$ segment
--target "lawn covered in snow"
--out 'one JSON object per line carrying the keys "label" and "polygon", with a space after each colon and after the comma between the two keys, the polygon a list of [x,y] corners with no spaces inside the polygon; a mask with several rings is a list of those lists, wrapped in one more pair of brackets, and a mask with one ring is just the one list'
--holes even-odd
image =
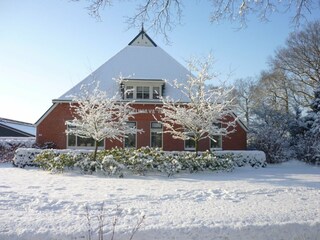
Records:
{"label": "lawn covered in snow", "polygon": [[[255,169],[250,167],[236,168],[233,172],[221,173],[203,172],[192,174],[178,174],[170,178],[164,175],[126,176],[122,179],[91,175],[83,175],[75,173],[53,174],[34,168],[21,169],[13,167],[9,164],[0,164],[0,239],[88,239],[88,223],[86,215],[86,206],[88,206],[93,230],[97,229],[96,217],[103,201],[105,205],[106,223],[104,239],[110,239],[113,218],[117,215],[118,221],[114,239],[128,239],[135,224],[142,215],[146,216],[142,226],[133,239],[139,240],[162,239],[174,239],[178,240],[197,239],[301,239],[320,239],[320,168],[294,161],[277,165],[270,165],[266,168]],[[96,235],[90,239],[98,239]]]}

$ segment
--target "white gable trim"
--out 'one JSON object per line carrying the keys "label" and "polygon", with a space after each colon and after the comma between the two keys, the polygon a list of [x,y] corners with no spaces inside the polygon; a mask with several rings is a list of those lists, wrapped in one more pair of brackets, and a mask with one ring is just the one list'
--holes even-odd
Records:
{"label": "white gable trim", "polygon": [[248,127],[240,120],[242,119],[239,119],[235,113],[232,113],[232,115],[236,120],[237,118],[236,122],[242,127],[245,132],[248,132]]}
{"label": "white gable trim", "polygon": [[142,30],[140,32],[128,45],[133,46],[153,47],[157,47],[157,45],[147,34],[142,27]]}
{"label": "white gable trim", "polygon": [[53,103],[49,109],[43,114],[35,124],[36,127],[51,113],[59,103],[57,102],[53,102]]}

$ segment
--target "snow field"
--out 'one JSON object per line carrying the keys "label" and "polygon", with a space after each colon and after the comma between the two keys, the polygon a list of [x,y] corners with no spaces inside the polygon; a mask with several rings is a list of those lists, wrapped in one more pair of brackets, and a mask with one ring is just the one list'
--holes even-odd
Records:
{"label": "snow field", "polygon": [[[129,176],[121,179],[90,175],[82,175],[70,172],[60,175],[51,174],[34,168],[25,169],[15,168],[8,164],[0,164],[0,239],[87,239],[86,206],[89,206],[93,229],[97,230],[96,217],[103,201],[104,202],[107,223],[105,239],[109,239],[113,216],[119,216],[115,239],[127,239],[140,216],[146,216],[142,226],[133,239],[141,240],[152,239],[314,239],[320,239],[320,168],[293,161],[282,164],[259,169],[249,168],[236,168],[235,172],[225,173],[204,172],[193,174],[178,174],[170,179],[163,175]],[[91,239],[97,239],[96,235]]]}

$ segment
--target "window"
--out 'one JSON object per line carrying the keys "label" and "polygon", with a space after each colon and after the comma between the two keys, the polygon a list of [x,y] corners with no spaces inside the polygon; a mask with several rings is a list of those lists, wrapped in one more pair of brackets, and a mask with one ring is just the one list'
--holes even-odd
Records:
{"label": "window", "polygon": [[68,137],[68,147],[75,147],[76,145],[76,137],[77,136],[73,135],[68,134],[67,139]]}
{"label": "window", "polygon": [[150,100],[159,100],[160,96],[162,96],[164,89],[165,85],[165,81],[162,79],[135,79],[129,78],[131,79],[124,79],[120,84],[120,88],[122,92],[123,99],[127,99]]}
{"label": "window", "polygon": [[157,122],[151,122],[151,147],[155,147],[162,148],[162,124]]}
{"label": "window", "polygon": [[95,146],[94,141],[94,139],[90,138],[85,138],[77,137],[77,146],[84,147],[93,147]]}
{"label": "window", "polygon": [[211,140],[211,145],[210,147],[214,149],[222,149],[222,136],[220,135],[215,135],[214,137],[213,135],[213,139],[216,141]]}
{"label": "window", "polygon": [[[222,149],[222,136],[220,135],[215,135],[214,134],[213,139],[216,141],[210,140],[210,148],[215,149]],[[220,129],[222,126],[221,122],[217,122],[219,123],[213,123],[213,124],[215,127]]]}
{"label": "window", "polygon": [[139,99],[149,99],[149,95],[150,95],[149,91],[149,87],[145,86],[137,86],[137,94],[136,98]]}
{"label": "window", "polygon": [[[185,149],[188,150],[194,150],[195,148],[195,141],[191,139],[187,139],[186,141],[185,139]],[[187,135],[191,137],[193,137],[193,134],[190,130],[186,129]]]}
{"label": "window", "polygon": [[159,99],[159,96],[161,96],[160,93],[160,87],[153,87],[153,99]]}
{"label": "window", "polygon": [[[128,134],[125,138],[124,146],[127,148],[136,148],[136,134]],[[127,122],[128,126],[132,128],[136,128],[136,122]]]}
{"label": "window", "polygon": [[195,141],[191,139],[187,139],[189,140],[185,140],[185,149],[187,150],[191,150],[195,149]]}
{"label": "window", "polygon": [[[68,134],[67,137],[67,147],[70,148],[94,148],[95,146],[95,140],[92,138],[83,138],[72,134]],[[99,142],[98,143],[98,147],[104,147],[104,140],[103,140]],[[68,126],[68,128],[71,128],[71,126]]]}
{"label": "window", "polygon": [[132,86],[126,86],[126,90],[125,95],[126,99],[133,99],[134,97],[134,87]]}

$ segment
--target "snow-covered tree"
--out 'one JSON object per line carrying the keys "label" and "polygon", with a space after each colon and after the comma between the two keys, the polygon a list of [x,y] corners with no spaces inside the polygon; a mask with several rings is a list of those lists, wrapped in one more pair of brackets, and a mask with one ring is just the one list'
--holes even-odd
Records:
{"label": "snow-covered tree", "polygon": [[290,127],[293,120],[294,116],[283,111],[276,110],[272,108],[266,104],[261,104],[259,108],[257,108],[253,111],[254,115],[254,120],[251,125],[249,135],[249,147],[253,149],[261,150],[266,154],[267,162],[270,163],[277,163],[285,161],[293,157],[293,153],[290,148],[290,143],[291,139],[289,126]]}
{"label": "snow-covered tree", "polygon": [[66,133],[74,135],[83,138],[92,138],[95,142],[95,147],[94,158],[95,160],[98,147],[98,143],[106,138],[113,140],[123,141],[127,134],[134,134],[141,131],[131,127],[126,123],[135,113],[134,109],[129,105],[133,102],[122,102],[119,94],[116,94],[112,97],[108,97],[105,91],[101,91],[99,88],[99,84],[98,82],[91,92],[90,90],[90,86],[84,85],[81,88],[81,93],[77,96],[75,96],[70,106],[70,108],[74,115],[74,119],[66,122],[68,126]]}
{"label": "snow-covered tree", "polygon": [[235,80],[234,85],[233,95],[237,106],[237,110],[240,115],[241,116],[245,119],[247,127],[249,128],[252,112],[254,108],[258,105],[259,101],[257,101],[258,97],[260,98],[259,91],[258,92],[257,82],[252,78],[247,78],[245,79],[239,79]]}
{"label": "snow-covered tree", "polygon": [[230,96],[231,89],[223,87],[209,87],[205,84],[208,80],[212,80],[215,76],[211,74],[212,60],[209,56],[205,61],[195,60],[189,62],[190,74],[186,83],[180,83],[175,80],[172,84],[175,88],[181,91],[183,97],[186,98],[186,101],[174,101],[171,97],[161,98],[163,106],[157,109],[163,114],[161,121],[164,127],[164,132],[172,134],[173,138],[184,140],[193,140],[195,145],[195,151],[198,152],[198,144],[200,140],[208,138],[215,142],[214,136],[219,135],[223,136],[235,131],[234,127],[236,120],[233,116],[232,118],[233,101]]}
{"label": "snow-covered tree", "polygon": [[311,104],[311,110],[307,114],[296,121],[295,131],[295,135],[294,136],[296,141],[295,145],[297,157],[307,162],[316,164],[320,164],[320,86],[314,92],[314,99]]}

